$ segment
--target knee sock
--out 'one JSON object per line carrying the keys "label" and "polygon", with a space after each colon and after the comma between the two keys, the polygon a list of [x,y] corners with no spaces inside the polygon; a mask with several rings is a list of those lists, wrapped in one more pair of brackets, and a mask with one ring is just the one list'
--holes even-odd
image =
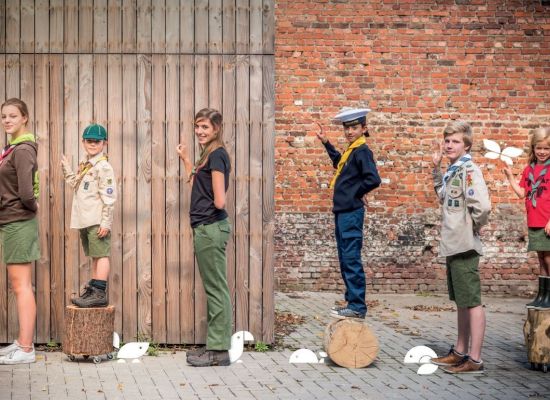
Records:
{"label": "knee sock", "polygon": [[100,290],[104,291],[106,290],[107,282],[108,281],[102,280],[91,279],[91,286],[92,286]]}

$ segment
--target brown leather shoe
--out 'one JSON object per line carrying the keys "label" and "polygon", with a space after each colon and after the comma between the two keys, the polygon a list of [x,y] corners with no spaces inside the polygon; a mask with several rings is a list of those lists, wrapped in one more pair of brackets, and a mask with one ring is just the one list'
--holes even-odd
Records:
{"label": "brown leather shoe", "polygon": [[468,356],[464,356],[463,360],[458,365],[446,367],[447,368],[442,368],[444,372],[455,374],[484,374],[484,369],[483,362],[477,363],[472,361],[472,359]]}
{"label": "brown leather shoe", "polygon": [[197,367],[222,366],[230,366],[230,360],[228,350],[222,351],[211,350],[207,350],[200,355],[196,356],[189,356],[186,361],[191,365]]}
{"label": "brown leather shoe", "polygon": [[454,349],[453,345],[446,356],[439,357],[437,358],[433,358],[429,361],[433,364],[440,366],[454,366],[458,364],[462,361],[465,356],[457,354]]}
{"label": "brown leather shoe", "polygon": [[201,355],[206,352],[206,346],[202,346],[200,347],[195,349],[191,349],[187,351],[186,352],[186,359],[188,359],[191,357],[196,357]]}

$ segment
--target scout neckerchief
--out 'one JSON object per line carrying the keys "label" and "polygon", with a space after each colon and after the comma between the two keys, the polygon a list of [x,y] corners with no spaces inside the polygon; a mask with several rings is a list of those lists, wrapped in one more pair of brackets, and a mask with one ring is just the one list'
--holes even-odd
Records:
{"label": "scout neckerchief", "polygon": [[446,187],[447,183],[456,173],[462,166],[466,162],[471,160],[471,158],[472,158],[470,154],[466,154],[449,167],[443,177],[443,183],[442,187],[439,192],[440,194],[444,194],[446,190]]}
{"label": "scout neckerchief", "polygon": [[332,179],[330,184],[330,188],[333,188],[336,182],[336,181],[353,150],[366,143],[366,138],[362,135],[352,143],[349,146],[343,154],[338,164],[337,169]]}
{"label": "scout neckerchief", "polygon": [[92,164],[89,160],[85,162],[81,162],[79,165],[79,170],[77,178],[77,182],[74,190],[78,190],[80,184],[85,175],[98,163],[103,160],[108,160],[108,156],[104,155],[102,157],[98,158],[94,164]]}
{"label": "scout neckerchief", "polygon": [[531,191],[527,195],[531,202],[533,207],[536,207],[537,203],[537,190],[543,180],[542,178],[546,175],[548,168],[550,164],[550,159],[543,164],[543,168],[535,181],[534,176],[534,172],[535,164],[534,162],[530,164],[530,169],[528,179],[531,185]]}
{"label": "scout neckerchief", "polygon": [[18,144],[29,141],[34,142],[35,142],[34,134],[28,133],[20,136],[15,139],[11,140],[8,141],[8,145],[5,146],[0,155],[0,166],[4,160],[15,148]]}

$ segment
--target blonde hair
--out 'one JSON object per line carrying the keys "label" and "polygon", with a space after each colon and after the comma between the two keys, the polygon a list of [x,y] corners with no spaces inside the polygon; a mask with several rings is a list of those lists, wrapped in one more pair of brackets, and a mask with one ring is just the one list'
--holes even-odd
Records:
{"label": "blonde hair", "polygon": [[529,159],[529,164],[536,163],[537,159],[534,150],[535,145],[541,141],[548,140],[550,144],[550,127],[542,127],[537,129],[530,135],[529,140],[529,149],[528,153]]}
{"label": "blonde hair", "polygon": [[457,120],[452,122],[445,127],[443,134],[444,138],[457,133],[463,133],[463,140],[466,147],[466,152],[469,153],[471,149],[473,142],[473,136],[472,129],[469,123],[465,121],[461,120]]}
{"label": "blonde hair", "polygon": [[213,126],[216,131],[217,129],[216,137],[203,148],[199,159],[195,164],[194,168],[195,170],[201,167],[205,164],[207,160],[209,155],[215,150],[221,147],[225,147],[223,140],[223,131],[222,127],[223,119],[221,113],[217,110],[209,108],[204,108],[197,112],[194,119],[195,125],[199,120],[207,119]]}

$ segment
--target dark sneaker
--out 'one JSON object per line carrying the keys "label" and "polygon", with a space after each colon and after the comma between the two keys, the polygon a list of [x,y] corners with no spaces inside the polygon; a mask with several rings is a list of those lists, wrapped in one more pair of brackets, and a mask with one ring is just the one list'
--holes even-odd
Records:
{"label": "dark sneaker", "polygon": [[458,365],[446,367],[447,368],[442,368],[444,372],[455,374],[484,374],[484,369],[483,362],[476,363],[468,356],[464,356],[460,363]]}
{"label": "dark sneaker", "polygon": [[71,301],[73,304],[78,305],[76,302],[76,301],[80,301],[86,299],[92,292],[92,288],[90,284],[88,283],[89,284],[85,285],[84,289],[79,298],[72,298]]}
{"label": "dark sneaker", "polygon": [[98,289],[90,285],[90,293],[87,297],[74,299],[73,303],[79,307],[83,308],[102,307],[107,307],[108,303],[107,295],[105,291]]}
{"label": "dark sneaker", "polygon": [[197,367],[222,366],[230,366],[230,360],[228,351],[205,350],[201,355],[195,356],[189,356],[186,361],[191,365]]}
{"label": "dark sneaker", "polygon": [[334,313],[331,313],[330,316],[332,317],[341,319],[350,318],[364,319],[365,318],[365,314],[364,313],[360,313],[351,309],[346,307]]}
{"label": "dark sneaker", "polygon": [[466,356],[457,354],[454,349],[454,345],[453,347],[452,345],[447,355],[445,356],[440,357],[436,358],[433,358],[429,361],[433,364],[440,366],[455,366],[462,362],[462,361]]}
{"label": "dark sneaker", "polygon": [[195,349],[191,349],[187,351],[186,352],[186,358],[188,359],[191,357],[195,357],[200,356],[206,352],[206,346],[203,346]]}

